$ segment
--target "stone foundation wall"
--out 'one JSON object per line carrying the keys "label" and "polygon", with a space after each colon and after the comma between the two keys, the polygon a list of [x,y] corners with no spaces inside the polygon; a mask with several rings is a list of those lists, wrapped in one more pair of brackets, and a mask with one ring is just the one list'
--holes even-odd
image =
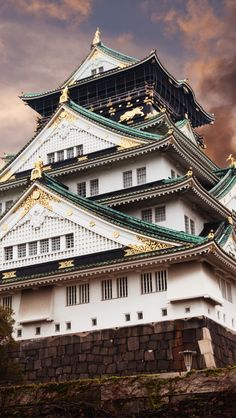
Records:
{"label": "stone foundation wall", "polygon": [[236,337],[212,321],[205,318],[196,318],[185,321],[181,320],[105,330],[22,341],[19,345],[18,349],[10,354],[21,363],[26,381],[31,382],[63,381],[81,378],[91,378],[99,376],[120,376],[147,373],[176,372],[185,370],[182,356],[179,352],[185,350],[192,350],[197,352],[193,359],[193,369],[201,369],[207,367],[220,367],[236,363]]}

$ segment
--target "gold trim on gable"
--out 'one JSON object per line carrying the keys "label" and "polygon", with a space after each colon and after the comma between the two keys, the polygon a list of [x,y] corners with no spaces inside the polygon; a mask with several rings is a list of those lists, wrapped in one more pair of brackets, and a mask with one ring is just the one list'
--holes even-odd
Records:
{"label": "gold trim on gable", "polygon": [[36,188],[27,198],[16,210],[16,212],[21,209],[23,209],[23,211],[20,216],[21,216],[21,218],[26,215],[35,204],[38,203],[47,209],[51,211],[53,210],[52,205],[51,207],[51,202],[58,202],[62,201],[60,199],[50,195],[44,191],[39,189],[40,188]]}
{"label": "gold trim on gable", "polygon": [[3,274],[2,280],[3,279],[8,279],[16,277],[16,271],[9,271],[1,273]]}
{"label": "gold trim on gable", "polygon": [[62,269],[67,268],[74,267],[74,261],[73,259],[71,260],[60,261],[59,260],[58,269]]}
{"label": "gold trim on gable", "polygon": [[61,121],[66,121],[70,123],[73,123],[76,119],[76,117],[70,113],[63,109],[54,121],[51,126],[53,127],[57,127]]}
{"label": "gold trim on gable", "polygon": [[13,173],[11,170],[9,170],[1,177],[0,178],[0,182],[4,182],[8,180],[12,177],[14,178]]}
{"label": "gold trim on gable", "polygon": [[125,252],[125,256],[128,256],[143,253],[154,251],[162,249],[165,249],[173,247],[173,245],[168,244],[161,242],[148,239],[138,236],[137,237],[141,244],[140,245],[134,244],[136,245],[131,244],[127,246],[129,247]]}

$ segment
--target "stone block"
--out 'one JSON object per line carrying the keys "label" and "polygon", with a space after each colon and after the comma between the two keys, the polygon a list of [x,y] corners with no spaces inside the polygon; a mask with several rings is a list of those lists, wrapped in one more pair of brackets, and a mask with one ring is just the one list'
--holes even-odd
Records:
{"label": "stone block", "polygon": [[136,361],[143,360],[144,358],[144,352],[146,351],[142,350],[137,350],[139,351],[135,351],[134,356],[135,354],[135,359]]}
{"label": "stone block", "polygon": [[151,361],[155,360],[155,355],[153,350],[147,350],[149,351],[145,351],[144,356],[144,360],[147,361]]}
{"label": "stone block", "polygon": [[111,363],[113,364],[109,364],[106,368],[106,371],[104,371],[108,374],[115,374],[117,370],[116,364],[115,363]]}
{"label": "stone block", "polygon": [[98,368],[96,364],[89,364],[88,367],[88,371],[91,376],[94,376],[97,372],[97,368]]}
{"label": "stone block", "polygon": [[139,349],[139,338],[137,337],[129,337],[127,340],[128,349],[129,351],[133,351],[134,349],[134,351]]}

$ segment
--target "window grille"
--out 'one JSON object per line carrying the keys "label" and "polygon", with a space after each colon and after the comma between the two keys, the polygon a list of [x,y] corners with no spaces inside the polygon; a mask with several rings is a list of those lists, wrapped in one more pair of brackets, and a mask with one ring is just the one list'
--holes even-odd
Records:
{"label": "window grille", "polygon": [[49,239],[44,239],[40,241],[40,252],[41,254],[46,253],[50,252],[49,251]]}
{"label": "window grille", "polygon": [[5,255],[5,260],[12,260],[13,258],[13,246],[8,246],[10,247],[5,247],[4,251]]}
{"label": "window grille", "polygon": [[92,325],[92,326],[96,326],[97,324],[97,318],[93,318],[91,319]]}
{"label": "window grille", "polygon": [[20,338],[22,337],[22,329],[17,329],[17,337]]}
{"label": "window grille", "polygon": [[90,195],[93,196],[98,194],[99,192],[99,180],[97,179],[92,179],[94,180],[90,180]]}
{"label": "window grille", "polygon": [[171,171],[171,177],[172,179],[176,178],[176,174],[174,170],[172,168]]}
{"label": "window grille", "polygon": [[144,319],[143,318],[143,312],[137,312],[137,314],[138,320]]}
{"label": "window grille", "polygon": [[117,278],[117,297],[119,298],[123,297],[127,297],[128,295],[128,281],[127,277],[120,277],[122,278]]}
{"label": "window grille", "polygon": [[219,286],[221,290],[222,297],[232,303],[232,291],[231,284],[227,281],[223,279],[219,279]]}
{"label": "window grille", "polygon": [[29,256],[37,255],[38,251],[38,245],[37,241],[32,241],[34,242],[30,242],[28,246],[29,254]]}
{"label": "window grille", "polygon": [[131,315],[128,313],[126,313],[125,316],[125,321],[130,321],[131,319]]}
{"label": "window grille", "polygon": [[3,296],[1,302],[2,307],[6,309],[12,309],[12,296]]}
{"label": "window grille", "polygon": [[67,157],[67,159],[69,159],[74,157],[74,148],[72,147],[70,149],[69,147],[66,151]]}
{"label": "window grille", "polygon": [[40,335],[41,333],[41,328],[40,327],[36,327],[35,329],[35,333],[36,335]]}
{"label": "window grille", "polygon": [[141,167],[143,168],[138,168],[137,171],[137,183],[138,185],[143,184],[147,183],[146,182],[146,167]]}
{"label": "window grille", "polygon": [[155,272],[156,286],[156,291],[159,292],[166,291],[167,289],[167,272],[166,270],[163,270]]}
{"label": "window grille", "polygon": [[184,215],[185,230],[186,233],[190,233],[189,218],[188,216]]}
{"label": "window grille", "polygon": [[80,284],[79,287],[79,303],[82,304],[89,303],[89,283],[83,283],[85,284]]}
{"label": "window grille", "polygon": [[155,222],[162,222],[166,220],[166,207],[164,206],[160,206],[155,208]]}
{"label": "window grille", "polygon": [[58,323],[59,324],[55,324],[55,332],[59,332],[60,330],[60,324]]}
{"label": "window grille", "polygon": [[67,330],[71,330],[71,322],[66,322],[66,328]]}
{"label": "window grille", "polygon": [[81,182],[77,184],[77,193],[79,196],[86,197],[86,182]]}
{"label": "window grille", "polygon": [[123,172],[123,187],[126,188],[131,187],[132,185],[132,171],[130,170],[131,171],[127,171]]}
{"label": "window grille", "polygon": [[162,311],[162,316],[167,316],[167,312],[168,314],[167,309],[168,308],[163,308]]}
{"label": "window grille", "polygon": [[142,220],[147,222],[152,223],[152,209],[146,209],[141,211],[141,216]]}
{"label": "window grille", "polygon": [[61,150],[57,152],[57,161],[63,161],[64,159],[64,150]]}
{"label": "window grille", "polygon": [[67,306],[76,305],[77,303],[77,289],[75,285],[71,286],[66,287],[66,304]]}
{"label": "window grille", "polygon": [[152,293],[153,291],[152,277],[152,273],[145,273],[141,274],[141,293],[143,294]]}
{"label": "window grille", "polygon": [[0,203],[0,214],[2,214],[3,210],[3,206],[1,202]]}
{"label": "window grille", "polygon": [[9,200],[11,201],[6,201],[5,208],[6,211],[8,211],[12,205],[13,204],[13,200]]}
{"label": "window grille", "polygon": [[66,249],[74,248],[74,234],[72,233],[68,234],[67,235],[66,233],[65,238]]}
{"label": "window grille", "polygon": [[76,148],[76,156],[80,156],[83,155],[83,145],[81,144],[82,145],[78,145]]}
{"label": "window grille", "polygon": [[55,154],[53,153],[49,153],[47,156],[47,160],[48,164],[51,164],[55,162]]}
{"label": "window grille", "polygon": [[92,77],[93,76],[96,75],[97,70],[96,69],[92,69],[91,72]]}
{"label": "window grille", "polygon": [[26,244],[20,244],[17,246],[18,254],[18,258],[21,258],[26,257]]}
{"label": "window grille", "polygon": [[102,300],[105,300],[112,299],[112,280],[110,279],[106,280],[103,280],[101,284],[102,286]]}
{"label": "window grille", "polygon": [[60,237],[53,237],[51,240],[51,247],[52,251],[59,251],[60,249]]}
{"label": "window grille", "polygon": [[102,66],[98,68],[99,73],[100,73],[104,72],[104,67]]}
{"label": "window grille", "polygon": [[195,235],[195,223],[191,218],[190,220],[190,231],[192,235]]}

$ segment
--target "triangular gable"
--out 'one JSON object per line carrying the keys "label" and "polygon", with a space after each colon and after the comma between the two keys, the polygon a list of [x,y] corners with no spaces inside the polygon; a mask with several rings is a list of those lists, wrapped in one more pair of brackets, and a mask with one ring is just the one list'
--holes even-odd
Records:
{"label": "triangular gable", "polygon": [[[230,255],[235,258],[236,258],[236,235],[234,231],[232,231],[229,235],[226,241],[223,245],[222,248]],[[225,238],[223,237],[222,237],[223,239]]]}
{"label": "triangular gable", "polygon": [[[0,225],[0,239],[3,250],[1,256],[1,268],[5,269],[18,267],[23,265],[36,264],[70,257],[74,257],[104,251],[109,251],[113,249],[127,247],[131,250],[127,254],[150,251],[172,247],[179,245],[175,242],[151,238],[145,234],[141,235],[130,229],[112,222],[104,217],[99,216],[95,211],[91,211],[73,203],[51,191],[39,182],[34,182],[18,201],[1,220]],[[52,250],[52,242],[56,237],[60,237],[60,249],[57,251]],[[37,242],[37,253],[29,256],[29,245],[33,242]],[[65,241],[68,234],[73,234],[73,247],[66,247]],[[40,250],[42,241],[49,239],[48,249],[45,253]],[[19,253],[21,244],[26,244],[27,248],[25,256],[19,258]],[[6,260],[5,248],[13,247],[13,256]]]}
{"label": "triangular gable", "polygon": [[146,143],[146,141],[125,137],[122,133],[116,132],[101,124],[96,123],[80,114],[65,104],[63,104],[57,111],[41,132],[39,132],[5,169],[1,172],[0,182],[6,181],[17,173],[32,169],[35,162],[40,156],[45,166],[50,166],[50,154],[54,153],[54,161],[57,161],[59,152],[64,151],[64,159],[67,159],[70,147],[73,148],[73,156],[81,158],[81,145],[82,147],[82,154],[85,156],[90,153],[115,146],[126,148],[139,145]]}
{"label": "triangular gable", "polygon": [[123,68],[132,63],[130,59],[125,60],[125,56],[122,55],[123,59],[119,59],[119,53],[115,54],[109,53],[109,48],[97,45],[98,46],[93,47],[91,51],[87,57],[82,63],[63,84],[62,87],[67,85],[71,85],[80,80],[92,76],[98,76],[102,73],[116,68]]}
{"label": "triangular gable", "polygon": [[181,132],[196,145],[197,145],[197,142],[194,134],[190,123],[189,120],[185,119],[185,120],[177,122],[176,125]]}

